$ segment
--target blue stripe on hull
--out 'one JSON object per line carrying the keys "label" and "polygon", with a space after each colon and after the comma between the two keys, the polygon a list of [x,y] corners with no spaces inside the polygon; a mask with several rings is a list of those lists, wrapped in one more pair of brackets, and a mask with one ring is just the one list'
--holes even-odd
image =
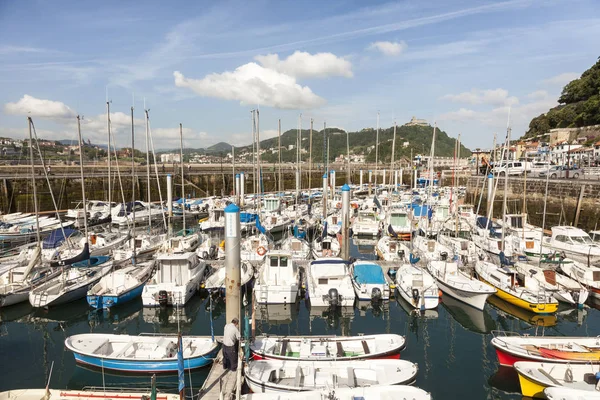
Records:
{"label": "blue stripe on hull", "polygon": [[[144,283],[118,296],[103,296],[87,295],[87,301],[90,306],[96,309],[101,308],[104,309],[108,309],[116,305],[122,304],[130,301],[136,298],[141,296],[145,283]],[[100,298],[102,303],[100,308],[98,304]]]}
{"label": "blue stripe on hull", "polygon": [[[146,373],[177,373],[178,369],[176,357],[166,361],[153,360],[149,361],[119,360],[113,359],[104,359],[83,355],[78,353],[74,353],[74,357],[78,363],[86,364],[94,367],[114,370],[119,371]],[[194,369],[203,367],[212,363],[218,352],[220,346],[216,346],[214,350],[205,355],[192,358],[188,358],[184,359],[184,365],[185,369]]]}

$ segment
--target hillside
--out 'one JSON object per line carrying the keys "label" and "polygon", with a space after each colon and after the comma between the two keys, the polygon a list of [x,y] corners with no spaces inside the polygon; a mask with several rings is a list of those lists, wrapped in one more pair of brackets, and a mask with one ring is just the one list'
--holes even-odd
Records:
{"label": "hillside", "polygon": [[574,128],[600,124],[600,56],[598,61],[589,69],[584,72],[579,79],[576,79],[567,84],[563,89],[560,98],[558,99],[559,105],[551,109],[546,113],[533,118],[529,125],[529,129],[523,137],[526,138],[542,135],[555,128]]}
{"label": "hillside", "polygon": [[[399,160],[403,157],[410,158],[412,149],[413,155],[419,154],[429,155],[431,147],[433,128],[418,126],[402,126],[397,128],[396,139],[395,159]],[[365,154],[367,162],[375,162],[375,149],[367,150],[376,143],[376,130],[372,128],[366,128],[360,131],[349,133],[350,152],[354,154]],[[346,132],[336,128],[326,129],[330,139],[329,147],[330,161],[341,154],[345,155],[347,151],[346,140],[347,142]],[[379,136],[379,159],[383,162],[391,162],[393,127],[381,129]],[[435,155],[451,157],[454,153],[455,139],[449,137],[444,131],[437,129],[436,137]],[[313,130],[313,162],[318,163],[323,161],[323,131]],[[296,145],[297,130],[289,130],[281,135],[281,145],[286,148],[290,145]],[[308,159],[309,141],[309,130],[302,129],[302,148],[308,152],[303,154],[303,159]],[[282,162],[296,161],[296,149],[289,150],[282,150]],[[278,137],[261,141],[261,149],[277,148]],[[278,158],[277,152],[273,153],[265,153],[260,158],[267,162],[276,162]],[[461,145],[461,157],[465,157],[471,154],[470,150]],[[239,150],[251,150],[252,146],[244,146]],[[408,147],[403,147],[403,142],[409,142]]]}

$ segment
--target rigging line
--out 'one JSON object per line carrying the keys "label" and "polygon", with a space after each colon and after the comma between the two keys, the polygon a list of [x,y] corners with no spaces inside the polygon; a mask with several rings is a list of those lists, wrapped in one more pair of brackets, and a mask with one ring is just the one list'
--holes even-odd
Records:
{"label": "rigging line", "polygon": [[156,156],[151,128],[150,120],[148,115],[148,126],[150,142],[150,146],[152,151],[155,172],[158,190],[160,203],[162,210],[162,214],[164,226],[165,231],[167,228],[167,221],[164,208],[163,201],[162,192],[159,178],[157,161],[156,160]]}
{"label": "rigging line", "polygon": [[[124,208],[124,212],[126,213],[126,205],[124,192],[122,180],[120,172],[116,147],[116,142],[112,128],[112,122],[113,121],[109,120],[109,124],[111,125],[109,143],[109,147],[112,138],[113,151],[117,173],[122,200],[122,204]],[[129,219],[125,218],[127,225],[129,231]],[[111,205],[108,206],[111,210],[111,220],[112,218],[112,212]]]}
{"label": "rigging line", "polygon": [[[69,249],[73,248],[71,247],[71,241],[67,239],[61,217],[58,212],[58,209],[53,191],[48,177],[48,173],[46,169],[45,162],[40,148],[36,130],[35,126],[32,119],[29,120],[33,129],[33,134],[36,142],[38,153],[40,157],[44,174],[49,190],[56,213],[57,218],[59,222],[61,231]],[[33,143],[30,143],[30,146],[33,146]]]}

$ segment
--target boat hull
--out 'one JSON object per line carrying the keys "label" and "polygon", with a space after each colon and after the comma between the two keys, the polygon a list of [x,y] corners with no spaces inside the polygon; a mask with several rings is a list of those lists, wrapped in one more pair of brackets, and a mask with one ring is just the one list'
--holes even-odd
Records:
{"label": "boat hull", "polygon": [[[177,358],[163,361],[153,360],[146,361],[138,360],[124,360],[101,358],[94,357],[74,352],[75,362],[97,368],[108,369],[116,371],[136,373],[175,373],[178,371]],[[200,368],[211,364],[213,360],[216,356],[219,350],[219,346],[215,346],[215,348],[208,353],[191,358],[184,358],[184,368],[188,370]]]}
{"label": "boat hull", "polygon": [[545,398],[544,389],[548,387],[535,380],[528,377],[523,374],[517,369],[522,395],[527,397],[536,398]]}
{"label": "boat hull", "polygon": [[[551,314],[555,313],[558,309],[558,302],[554,303],[531,303],[521,299],[499,288],[494,286],[497,291],[495,295],[500,298],[514,305],[519,307],[530,311],[537,314]],[[480,280],[492,286],[491,283],[480,277]]]}
{"label": "boat hull", "polygon": [[455,288],[438,279],[437,284],[444,294],[448,295],[466,304],[479,310],[483,310],[485,306],[487,299],[494,293],[475,293],[470,291],[466,291]]}
{"label": "boat hull", "polygon": [[145,281],[139,285],[117,296],[93,295],[87,295],[87,301],[90,306],[96,309],[108,309],[114,306],[129,302],[141,296],[145,285]]}
{"label": "boat hull", "polygon": [[29,297],[29,291],[23,291],[25,292],[12,293],[4,295],[0,295],[0,307],[5,307],[27,301]]}

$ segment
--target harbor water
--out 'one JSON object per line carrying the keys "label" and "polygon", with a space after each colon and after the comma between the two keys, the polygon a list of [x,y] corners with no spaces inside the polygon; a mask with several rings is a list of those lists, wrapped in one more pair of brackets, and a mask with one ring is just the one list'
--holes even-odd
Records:
{"label": "harbor water", "polygon": [[[407,347],[402,351],[401,358],[417,363],[419,368],[416,385],[432,394],[434,399],[521,399],[517,375],[510,369],[500,368],[493,348],[490,344],[494,330],[512,331],[530,335],[595,336],[600,332],[600,313],[592,307],[579,310],[568,308],[559,310],[556,316],[537,316],[515,308],[493,297],[482,312],[444,296],[439,307],[422,315],[414,312],[400,299],[381,304],[358,303],[352,308],[334,311],[310,308],[303,299],[298,304],[256,307],[256,333],[276,335],[347,335],[389,333],[406,335]],[[60,389],[80,389],[84,387],[134,387],[147,388],[150,384],[150,376],[116,375],[112,373],[86,369],[75,364],[74,357],[64,346],[64,340],[71,335],[90,332],[128,334],[174,334],[180,329],[184,335],[211,335],[211,323],[216,335],[221,335],[225,322],[225,305],[222,297],[211,301],[207,294],[200,292],[182,309],[143,308],[141,299],[107,311],[95,311],[90,309],[85,299],[49,310],[33,310],[28,303],[0,309],[0,359],[3,365],[0,391],[19,388],[43,388],[50,380],[50,387]],[[351,244],[351,256],[361,259],[375,259],[374,251],[375,240]],[[185,374],[187,390],[196,394],[209,372],[209,367]],[[177,392],[177,376],[158,376],[157,385],[161,391]]]}

